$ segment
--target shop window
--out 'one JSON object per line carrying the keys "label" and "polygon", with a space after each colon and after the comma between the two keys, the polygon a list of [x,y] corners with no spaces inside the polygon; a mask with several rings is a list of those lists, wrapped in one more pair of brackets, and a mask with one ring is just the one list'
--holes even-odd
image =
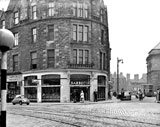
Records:
{"label": "shop window", "polygon": [[43,75],[42,78],[42,85],[60,85],[60,75],[53,74],[51,75]]}
{"label": "shop window", "polygon": [[71,75],[70,78],[70,85],[90,85],[90,76],[89,75],[77,74],[73,74],[75,75]]}
{"label": "shop window", "polygon": [[104,76],[98,76],[98,85],[106,85],[106,77]]}
{"label": "shop window", "polygon": [[26,97],[31,101],[36,101],[37,99],[37,88],[35,87],[26,87],[24,90],[25,94],[25,98]]}
{"label": "shop window", "polygon": [[28,77],[24,77],[24,86],[37,86],[37,82],[34,81],[37,80],[37,76],[26,76]]}

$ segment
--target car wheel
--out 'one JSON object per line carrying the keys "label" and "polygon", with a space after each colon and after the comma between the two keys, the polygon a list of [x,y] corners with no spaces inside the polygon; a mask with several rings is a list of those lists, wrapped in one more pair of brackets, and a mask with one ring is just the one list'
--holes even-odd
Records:
{"label": "car wheel", "polygon": [[22,105],[22,101],[20,101],[19,104]]}
{"label": "car wheel", "polygon": [[29,103],[25,103],[28,105],[29,105]]}
{"label": "car wheel", "polygon": [[11,103],[14,105],[15,105],[15,103]]}

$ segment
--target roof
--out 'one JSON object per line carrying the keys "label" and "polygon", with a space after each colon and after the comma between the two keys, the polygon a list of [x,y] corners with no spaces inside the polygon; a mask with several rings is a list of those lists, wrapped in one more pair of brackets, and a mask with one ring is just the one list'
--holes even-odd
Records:
{"label": "roof", "polygon": [[20,0],[10,0],[7,10],[7,11],[11,11],[15,9],[14,8],[19,1]]}
{"label": "roof", "polygon": [[154,49],[160,49],[160,42],[153,48]]}

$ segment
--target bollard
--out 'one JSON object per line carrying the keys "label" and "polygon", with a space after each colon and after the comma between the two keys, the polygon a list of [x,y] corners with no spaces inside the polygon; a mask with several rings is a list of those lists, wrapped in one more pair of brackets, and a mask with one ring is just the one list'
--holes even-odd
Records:
{"label": "bollard", "polygon": [[7,68],[7,51],[11,49],[12,49],[12,48],[14,44],[14,36],[11,31],[10,31],[6,29],[0,29],[0,51],[2,52],[1,69],[1,105],[2,103],[1,110],[1,127],[6,127],[6,117],[7,119],[6,114],[6,97],[7,93],[6,88],[6,82],[7,78],[6,80]]}

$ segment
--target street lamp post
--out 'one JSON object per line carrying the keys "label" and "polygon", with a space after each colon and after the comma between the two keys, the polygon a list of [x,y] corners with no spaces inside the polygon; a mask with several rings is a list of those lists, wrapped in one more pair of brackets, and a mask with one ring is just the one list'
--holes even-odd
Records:
{"label": "street lamp post", "polygon": [[14,44],[14,36],[11,31],[10,31],[6,29],[0,29],[0,51],[2,52],[1,61],[1,127],[6,127],[6,102],[7,98],[6,97],[7,93],[6,88],[6,83],[7,77],[6,79],[7,69],[7,51],[11,49],[12,49],[12,48]]}
{"label": "street lamp post", "polygon": [[123,59],[119,59],[117,56],[117,94],[119,94],[119,62],[123,63]]}

